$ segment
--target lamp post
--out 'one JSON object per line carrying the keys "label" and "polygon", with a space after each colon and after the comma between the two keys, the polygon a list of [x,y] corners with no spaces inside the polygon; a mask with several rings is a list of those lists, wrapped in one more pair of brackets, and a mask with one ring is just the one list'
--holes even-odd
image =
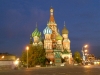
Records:
{"label": "lamp post", "polygon": [[27,53],[27,69],[28,67],[28,53],[29,47],[28,46],[26,47]]}
{"label": "lamp post", "polygon": [[88,47],[88,45],[86,45],[82,47],[82,51],[83,57],[83,64],[85,65],[86,58],[86,54],[88,50],[85,50],[83,49]]}

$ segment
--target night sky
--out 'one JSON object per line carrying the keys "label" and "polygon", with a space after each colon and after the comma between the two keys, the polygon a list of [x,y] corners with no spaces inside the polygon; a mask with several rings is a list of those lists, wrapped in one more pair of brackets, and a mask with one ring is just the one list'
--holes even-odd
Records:
{"label": "night sky", "polygon": [[89,53],[95,54],[93,55],[98,56],[100,56],[100,0],[0,0],[0,53],[7,52],[11,54],[14,54],[18,56],[21,55],[22,51],[25,50],[25,47],[28,43],[29,45],[30,37],[31,33],[33,32],[36,26],[36,21],[38,26],[39,32],[40,30],[43,34],[43,30],[47,25],[47,21],[49,21],[50,13],[50,7],[52,6],[54,9],[54,14],[55,20],[60,31],[60,34],[62,30],[64,25],[64,21],[65,21],[67,29],[69,30],[69,38],[71,42],[71,50],[73,54],[76,50],[77,51],[81,52],[82,48],[85,44],[88,44],[90,46],[88,47]]}

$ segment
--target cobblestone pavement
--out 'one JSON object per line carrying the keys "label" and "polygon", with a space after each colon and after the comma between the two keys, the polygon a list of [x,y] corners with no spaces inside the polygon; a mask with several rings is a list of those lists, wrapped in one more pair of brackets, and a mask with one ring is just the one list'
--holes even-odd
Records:
{"label": "cobblestone pavement", "polygon": [[43,68],[45,67],[41,68],[42,67],[38,68],[34,68],[36,67],[27,69],[11,70],[0,70],[0,75],[100,75],[100,66],[94,66],[96,67],[92,66],[83,66],[85,67],[81,66],[66,66],[62,67],[47,67]]}

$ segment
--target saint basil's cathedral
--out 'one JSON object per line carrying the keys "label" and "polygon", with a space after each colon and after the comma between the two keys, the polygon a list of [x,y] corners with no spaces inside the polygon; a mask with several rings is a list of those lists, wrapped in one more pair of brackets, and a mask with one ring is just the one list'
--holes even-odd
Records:
{"label": "saint basil's cathedral", "polygon": [[62,34],[60,34],[59,29],[58,31],[57,25],[54,18],[54,10],[51,6],[50,11],[50,18],[47,24],[46,29],[45,27],[43,31],[44,37],[43,43],[40,39],[41,37],[41,32],[39,31],[37,27],[35,29],[32,34],[33,41],[32,45],[36,45],[34,46],[39,45],[43,45],[45,50],[46,55],[45,55],[47,59],[49,59],[52,63],[56,64],[60,64],[62,59],[69,64],[73,63],[72,62],[72,54],[70,48],[70,41],[68,37],[68,33],[69,33],[64,23],[64,28],[62,30]]}

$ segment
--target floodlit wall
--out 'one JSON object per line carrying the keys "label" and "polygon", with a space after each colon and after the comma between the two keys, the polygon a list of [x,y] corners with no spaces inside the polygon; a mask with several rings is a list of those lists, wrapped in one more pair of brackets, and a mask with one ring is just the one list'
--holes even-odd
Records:
{"label": "floodlit wall", "polygon": [[[0,61],[3,60],[15,60],[16,58],[16,56],[6,55],[0,55]],[[3,58],[2,59],[2,57],[3,57]]]}
{"label": "floodlit wall", "polygon": [[14,64],[14,61],[0,61],[0,69],[13,69],[17,66]]}
{"label": "floodlit wall", "polygon": [[14,61],[0,61],[0,65],[13,65],[14,63]]}

